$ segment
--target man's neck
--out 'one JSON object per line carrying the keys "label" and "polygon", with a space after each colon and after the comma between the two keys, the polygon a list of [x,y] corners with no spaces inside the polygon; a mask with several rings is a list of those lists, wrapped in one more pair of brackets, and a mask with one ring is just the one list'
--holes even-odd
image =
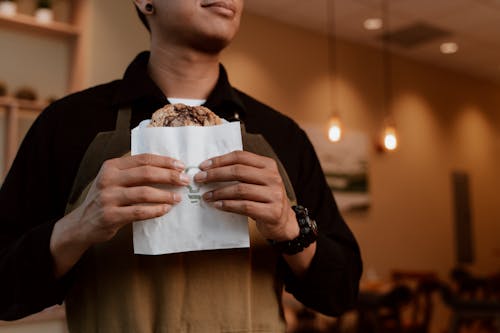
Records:
{"label": "man's neck", "polygon": [[219,75],[219,55],[209,55],[183,48],[170,46],[166,47],[161,47],[152,45],[151,49],[151,53],[148,65],[148,70],[151,77],[166,96],[172,97],[183,98],[206,99],[215,86]]}

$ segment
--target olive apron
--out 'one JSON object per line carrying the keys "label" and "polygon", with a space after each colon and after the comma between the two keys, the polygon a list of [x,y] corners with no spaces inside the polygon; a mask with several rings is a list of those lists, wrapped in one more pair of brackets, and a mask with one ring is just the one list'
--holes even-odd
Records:
{"label": "olive apron", "polygon": [[[75,268],[75,281],[65,299],[69,332],[142,333],[154,333],[266,332],[273,333],[286,331],[280,299],[282,286],[276,275],[276,263],[278,256],[256,229],[255,222],[249,220],[250,249],[212,250],[152,256],[133,254],[132,225],[122,228],[112,240],[95,245],[87,251]],[[88,148],[80,165],[67,206],[66,214],[83,202],[89,187],[105,160],[121,156],[130,152],[130,109],[126,108],[118,111],[115,131],[99,133]],[[248,151],[274,158],[277,162],[290,200],[295,202],[295,195],[285,170],[270,146],[261,135],[246,133],[242,125],[243,148]]]}

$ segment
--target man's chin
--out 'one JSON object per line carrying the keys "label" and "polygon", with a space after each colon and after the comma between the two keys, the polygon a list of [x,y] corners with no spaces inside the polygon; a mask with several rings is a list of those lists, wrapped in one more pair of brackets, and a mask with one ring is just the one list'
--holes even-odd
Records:
{"label": "man's chin", "polygon": [[230,42],[230,40],[223,38],[214,37],[210,37],[208,38],[204,38],[201,42],[201,40],[194,43],[193,47],[198,50],[205,53],[212,54],[218,54],[228,46]]}

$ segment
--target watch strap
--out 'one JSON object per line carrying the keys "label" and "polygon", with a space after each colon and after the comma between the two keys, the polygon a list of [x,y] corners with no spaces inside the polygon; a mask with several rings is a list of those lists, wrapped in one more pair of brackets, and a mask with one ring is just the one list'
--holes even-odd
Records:
{"label": "watch strap", "polygon": [[316,241],[317,237],[317,229],[316,222],[309,217],[308,211],[305,207],[298,205],[294,206],[291,207],[295,212],[300,231],[299,236],[292,240],[282,241],[268,240],[271,245],[279,252],[284,254],[293,255],[298,253],[302,251],[306,248],[311,244]]}

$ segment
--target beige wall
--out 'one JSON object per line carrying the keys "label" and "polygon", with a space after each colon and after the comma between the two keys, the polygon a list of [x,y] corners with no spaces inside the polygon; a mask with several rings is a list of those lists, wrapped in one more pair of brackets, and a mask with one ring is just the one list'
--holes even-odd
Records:
{"label": "beige wall", "polygon": [[8,30],[0,29],[0,81],[7,83],[9,93],[15,93],[19,88],[27,86],[34,88],[41,99],[45,99],[54,96],[62,97],[66,93],[66,89],[69,65],[69,49],[67,45],[59,39],[49,38],[40,38],[39,36],[27,34],[22,34]]}
{"label": "beige wall", "polygon": [[[382,277],[387,277],[392,268],[435,270],[444,278],[454,263],[453,212],[450,173],[454,170],[465,170],[471,175],[471,197],[477,260],[473,268],[480,272],[489,272],[500,269],[500,247],[498,240],[500,233],[500,211],[496,191],[500,186],[500,87],[479,79],[404,59],[394,58],[394,99],[391,107],[400,135],[400,149],[392,154],[378,154],[374,149],[370,152],[369,169],[372,204],[367,212],[347,213],[345,217],[360,243],[366,268],[375,270]],[[246,14],[243,21],[241,33],[222,58],[234,85],[301,122],[324,123],[331,109],[328,103],[329,89],[327,71],[326,40],[323,36]],[[375,138],[383,120],[381,54],[376,50],[347,42],[337,42],[338,70],[336,76],[340,111],[348,130],[360,130]],[[131,58],[139,51],[147,47],[147,35],[136,19],[129,2],[92,0],[90,24],[91,46],[87,53],[89,66],[85,85],[93,85],[120,77]],[[57,58],[62,51],[56,45],[51,52]],[[51,64],[59,76],[60,67]],[[53,77],[53,72],[45,74],[47,80]],[[50,62],[50,55],[42,58]]]}
{"label": "beige wall", "polygon": [[[400,135],[400,149],[392,154],[379,154],[372,148],[369,171],[372,205],[367,212],[346,213],[345,218],[360,242],[366,267],[386,278],[392,268],[435,270],[444,278],[454,264],[453,209],[450,174],[454,169],[469,172],[471,179],[471,197],[477,260],[474,270],[485,272],[500,268],[498,237],[500,233],[500,209],[495,191],[500,185],[500,177],[496,171],[500,169],[500,86],[477,79],[406,59],[394,58],[394,97],[391,107]],[[244,19],[241,34],[223,58],[234,84],[301,122],[324,122],[329,116],[326,41],[323,36],[248,15]],[[362,130],[375,140],[384,120],[381,55],[377,50],[341,40],[337,44],[337,73],[338,102],[347,130]]]}
{"label": "beige wall", "polygon": [[89,35],[91,47],[87,50],[88,68],[85,78],[85,86],[90,86],[103,83],[111,80],[121,78],[127,66],[139,51],[148,49],[149,45],[149,39],[147,31],[141,24],[136,14],[131,1],[116,1],[90,0],[90,11],[89,24],[86,29]]}
{"label": "beige wall", "polygon": [[[67,43],[58,38],[22,33],[12,30],[0,29],[0,81],[6,82],[11,93],[16,91],[21,87],[28,86],[35,88],[40,98],[45,99],[51,97],[61,97],[66,93],[69,65],[70,48]],[[68,18],[68,0],[60,0],[55,2],[54,14],[57,20],[65,22]],[[30,15],[35,11],[35,1],[27,0],[17,0],[19,12]]]}
{"label": "beige wall", "polygon": [[[369,166],[369,177],[372,206],[365,212],[345,213],[344,217],[360,243],[366,271],[375,272],[380,278],[387,278],[393,269],[428,270],[437,272],[441,278],[447,278],[450,270],[455,265],[455,254],[451,173],[455,170],[466,171],[470,174],[472,214],[476,255],[476,262],[471,268],[480,274],[500,270],[500,208],[496,191],[500,184],[500,94],[500,86],[482,80],[402,58],[394,57],[394,90],[391,108],[400,134],[400,149],[393,154],[380,154],[373,148],[370,153]],[[330,88],[327,74],[326,39],[322,36],[254,16],[246,15],[240,35],[223,58],[233,84],[287,114],[301,123],[310,122],[325,123],[333,107],[328,105]],[[337,44],[337,71],[335,78],[340,112],[348,131],[362,130],[375,141],[383,123],[382,56],[378,50],[339,40]],[[433,332],[441,331],[446,327],[448,312],[439,305],[432,327]]]}

